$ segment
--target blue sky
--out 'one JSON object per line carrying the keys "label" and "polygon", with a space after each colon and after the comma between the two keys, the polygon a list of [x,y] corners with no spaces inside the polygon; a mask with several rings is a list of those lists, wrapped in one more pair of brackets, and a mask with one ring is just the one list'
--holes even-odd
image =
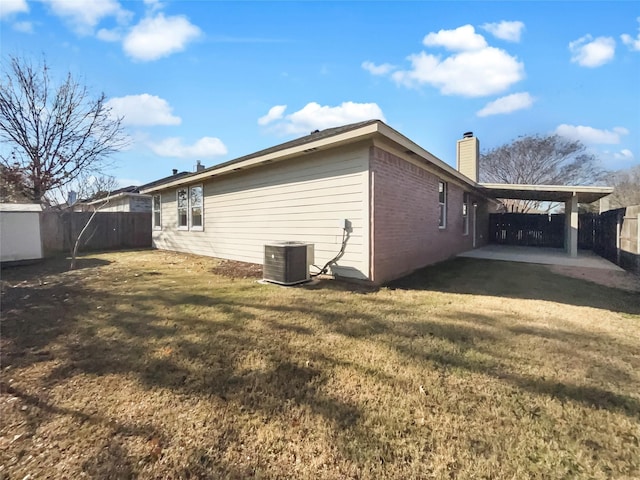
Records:
{"label": "blue sky", "polygon": [[145,183],[171,174],[171,169],[192,170],[198,159],[207,167],[320,129],[378,117],[449,164],[455,164],[455,142],[466,131],[474,131],[484,149],[496,147],[522,135],[557,133],[583,141],[601,160],[604,168],[615,170],[640,164],[640,3],[632,2],[263,2],[69,0],[0,0],[1,55],[25,56],[37,60],[44,55],[57,76],[69,71],[96,93],[105,92],[114,111],[123,116],[132,142],[128,151],[117,153],[112,173],[122,184]]}

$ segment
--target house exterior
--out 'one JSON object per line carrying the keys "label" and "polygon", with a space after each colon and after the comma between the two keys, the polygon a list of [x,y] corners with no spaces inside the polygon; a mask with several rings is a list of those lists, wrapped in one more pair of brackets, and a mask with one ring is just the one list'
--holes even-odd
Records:
{"label": "house exterior", "polygon": [[[142,189],[152,187],[159,183],[175,180],[181,177],[189,174],[189,172],[179,172],[174,168],[172,175],[150,183],[140,186],[133,185],[114,190],[107,193],[103,192],[90,199],[80,201],[72,204],[73,211],[93,211],[98,209],[102,212],[152,212],[152,199],[151,195],[140,193]],[[198,164],[199,168],[202,165]]]}
{"label": "house exterior", "polygon": [[38,204],[16,204],[0,203],[0,262],[7,263],[36,260],[43,258],[43,254],[40,225],[40,214],[42,207]]}
{"label": "house exterior", "polygon": [[[393,280],[424,266],[437,262],[486,243],[488,215],[498,203],[473,179],[443,162],[381,121],[372,120],[316,132],[307,136],[175,179],[160,181],[141,189],[141,193],[152,196],[153,244],[155,248],[185,252],[255,263],[263,263],[264,245],[284,241],[298,241],[314,244],[316,265],[324,265],[340,251],[345,232],[346,246],[340,259],[329,268],[333,275],[371,281],[380,284]],[[468,136],[458,142],[459,168],[472,176],[477,173],[478,145],[476,137]]]}
{"label": "house exterior", "polygon": [[83,210],[88,211],[92,211],[99,208],[101,212],[151,212],[151,196],[133,192],[121,192],[109,197],[109,201],[105,204],[106,198],[96,199],[82,204]]}
{"label": "house exterior", "polygon": [[107,193],[105,192],[90,199],[84,200],[73,204],[74,211],[93,211],[98,209],[102,212],[151,212],[151,196],[139,193],[141,187],[132,185],[115,190]]}

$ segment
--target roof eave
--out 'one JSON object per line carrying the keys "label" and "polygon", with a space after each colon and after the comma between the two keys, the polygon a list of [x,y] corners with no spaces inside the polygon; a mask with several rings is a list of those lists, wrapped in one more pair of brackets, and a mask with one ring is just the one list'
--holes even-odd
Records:
{"label": "roof eave", "polygon": [[557,185],[535,185],[480,183],[480,187],[484,189],[493,196],[499,198],[532,200],[558,202],[568,201],[575,195],[579,203],[591,203],[613,193],[613,187],[601,186]]}
{"label": "roof eave", "polygon": [[231,161],[210,168],[205,171],[196,173],[165,183],[140,190],[145,194],[186,184],[196,183],[212,177],[259,166],[265,164],[281,161],[297,155],[311,153],[321,150],[364,140],[379,132],[381,122],[376,122],[356,129],[306,143],[274,152],[240,161]]}
{"label": "roof eave", "polygon": [[408,153],[416,154],[435,166],[447,174],[473,187],[477,188],[478,184],[443,161],[405,136],[385,124],[381,124],[380,133],[397,144],[402,146]]}
{"label": "roof eave", "polygon": [[141,193],[127,192],[123,192],[115,195],[103,197],[99,199],[93,200],[89,202],[77,202],[79,203],[83,203],[86,205],[91,205],[99,203],[104,203],[108,199],[109,201],[127,196],[144,197],[148,197],[148,195]]}

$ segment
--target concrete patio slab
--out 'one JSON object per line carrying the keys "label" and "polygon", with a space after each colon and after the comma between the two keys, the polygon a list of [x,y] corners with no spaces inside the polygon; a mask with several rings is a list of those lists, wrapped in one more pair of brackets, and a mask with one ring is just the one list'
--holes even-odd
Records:
{"label": "concrete patio slab", "polygon": [[588,250],[578,250],[578,257],[571,257],[562,249],[535,247],[507,246],[506,245],[488,245],[457,255],[461,257],[540,264],[567,266],[604,269],[614,271],[624,271],[622,268]]}

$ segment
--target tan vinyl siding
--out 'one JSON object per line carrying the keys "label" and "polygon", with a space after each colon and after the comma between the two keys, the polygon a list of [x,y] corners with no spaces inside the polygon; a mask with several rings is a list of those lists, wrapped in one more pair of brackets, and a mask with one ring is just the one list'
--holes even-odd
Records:
{"label": "tan vinyl siding", "polygon": [[360,145],[310,154],[286,161],[218,177],[204,183],[204,231],[178,231],[175,189],[162,191],[162,231],[154,231],[154,244],[157,248],[174,250],[262,264],[264,244],[282,241],[297,241],[313,243],[315,247],[315,265],[323,265],[340,251],[342,237],[341,220],[349,219],[352,228],[345,253],[334,270],[335,274],[367,279],[369,270],[368,223],[368,145]]}
{"label": "tan vinyl siding", "polygon": [[125,196],[110,199],[106,205],[102,206],[100,203],[91,205],[95,208],[100,207],[100,212],[147,212],[151,211],[151,197],[148,195],[123,195]]}
{"label": "tan vinyl siding", "polygon": [[129,197],[122,197],[120,198],[110,199],[108,203],[104,204],[104,206],[99,205],[92,205],[93,208],[97,208],[100,207],[100,212],[125,212],[129,211]]}
{"label": "tan vinyl siding", "polygon": [[457,168],[459,172],[475,182],[478,182],[479,156],[479,140],[475,137],[469,137],[457,141]]}

